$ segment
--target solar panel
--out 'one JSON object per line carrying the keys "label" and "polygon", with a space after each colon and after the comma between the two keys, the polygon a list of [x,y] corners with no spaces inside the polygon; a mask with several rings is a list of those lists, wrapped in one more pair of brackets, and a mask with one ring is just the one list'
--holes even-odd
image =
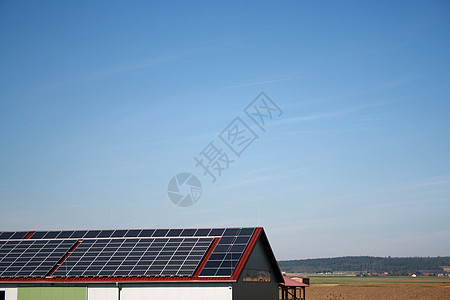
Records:
{"label": "solar panel", "polygon": [[89,230],[83,238],[95,238],[100,234],[100,230],[91,230],[90,232]]}
{"label": "solar panel", "polygon": [[44,237],[47,232],[43,231],[37,231],[30,237],[34,239],[39,239]]}
{"label": "solar panel", "polygon": [[212,229],[198,229],[195,234],[195,236],[208,236],[208,235],[211,230]]}
{"label": "solar panel", "polygon": [[113,234],[110,236],[115,237],[121,237],[125,236],[125,234],[129,231],[127,230],[115,230]]}
{"label": "solar panel", "polygon": [[223,230],[223,235],[214,249],[210,257],[201,272],[199,276],[232,276],[233,273],[254,231],[254,228],[232,228],[230,229]]}
{"label": "solar panel", "polygon": [[111,236],[114,232],[114,230],[102,230],[97,237],[98,238],[107,238],[111,237]]}
{"label": "solar panel", "polygon": [[147,238],[143,239],[129,238],[113,239],[83,240],[78,247],[74,250],[53,274],[53,276],[64,277],[81,276],[79,277],[103,276],[192,276],[205,255],[214,238],[199,238],[189,237],[187,238]]}
{"label": "solar panel", "polygon": [[73,234],[73,231],[62,231],[58,236],[59,239],[63,239],[68,238]]}
{"label": "solar panel", "polygon": [[126,237],[138,237],[140,233],[143,230],[130,230],[123,236]]}
{"label": "solar panel", "polygon": [[50,231],[43,237],[46,239],[54,239],[62,232],[60,231]]}
{"label": "solar panel", "polygon": [[0,243],[0,277],[42,277],[49,273],[51,270],[58,262],[70,249],[74,245],[74,241],[68,240],[45,240],[40,241],[36,240],[9,240]]}
{"label": "solar panel", "polygon": [[180,235],[183,230],[181,229],[171,229],[167,234],[168,237],[176,237],[180,236]]}
{"label": "solar panel", "polygon": [[0,240],[13,239],[22,239],[29,233],[27,232],[0,232]]}
{"label": "solar panel", "polygon": [[222,228],[223,229],[212,229],[209,234],[209,236],[222,236],[224,231],[226,230]]}
{"label": "solar panel", "polygon": [[[84,237],[86,235],[87,231],[85,230],[83,231],[73,231],[72,235],[69,237],[72,239],[80,239]],[[31,238],[32,238],[35,236],[33,235]]]}
{"label": "solar panel", "polygon": [[198,229],[184,229],[182,233],[181,232],[180,236],[194,236],[197,230]]}
{"label": "solar panel", "polygon": [[151,237],[153,234],[155,230],[153,229],[147,229],[142,230],[139,236],[140,237]]}
{"label": "solar panel", "polygon": [[153,237],[165,237],[169,230],[167,229],[158,229],[153,233]]}

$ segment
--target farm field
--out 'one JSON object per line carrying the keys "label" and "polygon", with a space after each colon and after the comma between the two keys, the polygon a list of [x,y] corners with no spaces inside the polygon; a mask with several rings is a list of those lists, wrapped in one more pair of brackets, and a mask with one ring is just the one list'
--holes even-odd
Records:
{"label": "farm field", "polygon": [[409,277],[365,277],[343,276],[310,276],[311,286],[306,289],[306,299],[311,300],[366,300],[391,299],[395,300],[412,299],[450,299],[450,278],[434,277],[419,277],[415,278]]}
{"label": "farm field", "polygon": [[409,283],[413,284],[418,283],[427,284],[431,283],[436,284],[442,284],[450,286],[450,277],[436,277],[420,276],[415,278],[408,276],[397,276],[375,277],[367,277],[345,276],[325,276],[303,275],[310,278],[310,283],[321,284],[362,284],[397,283]]}

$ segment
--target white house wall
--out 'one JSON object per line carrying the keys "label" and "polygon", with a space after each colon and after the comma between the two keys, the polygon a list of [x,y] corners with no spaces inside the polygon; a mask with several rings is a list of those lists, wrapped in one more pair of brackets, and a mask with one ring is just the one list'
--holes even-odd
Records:
{"label": "white house wall", "polygon": [[[155,283],[151,284],[121,285],[120,300],[171,300],[175,299],[192,300],[232,300],[232,291],[231,284],[220,284],[186,283],[179,283],[161,284]],[[89,284],[87,287],[87,300],[114,300],[119,299],[118,288],[114,285],[103,285]],[[0,286],[0,290],[5,292],[6,300],[17,300],[18,290],[15,286],[8,287]]]}
{"label": "white house wall", "polygon": [[186,286],[176,286],[176,284],[169,284],[165,286],[143,287],[123,287],[121,291],[120,300],[171,300],[175,299],[192,300],[232,300],[232,291],[231,284],[228,286],[194,286],[190,287]]}
{"label": "white house wall", "polygon": [[88,286],[87,291],[87,300],[113,300],[118,299],[118,288],[116,287],[106,287]]}
{"label": "white house wall", "polygon": [[5,291],[5,300],[17,300],[17,287],[6,287],[0,286],[0,291]]}

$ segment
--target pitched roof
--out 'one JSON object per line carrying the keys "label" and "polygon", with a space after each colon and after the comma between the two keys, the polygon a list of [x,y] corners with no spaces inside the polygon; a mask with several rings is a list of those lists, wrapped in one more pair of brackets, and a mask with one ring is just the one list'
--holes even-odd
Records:
{"label": "pitched roof", "polygon": [[53,281],[75,282],[94,281],[193,281],[233,281],[237,280],[257,240],[262,236],[270,251],[271,263],[278,267],[262,228],[248,228],[150,229],[50,231],[0,232],[0,281],[23,281],[30,282]]}
{"label": "pitched roof", "polygon": [[280,285],[288,287],[309,287],[309,285],[305,283],[295,280],[290,277],[286,276],[283,276],[284,282],[285,283],[280,283]]}

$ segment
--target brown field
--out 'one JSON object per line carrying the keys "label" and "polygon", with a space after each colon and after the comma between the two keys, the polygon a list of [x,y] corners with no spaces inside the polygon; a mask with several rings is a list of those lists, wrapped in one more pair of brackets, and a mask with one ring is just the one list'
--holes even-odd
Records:
{"label": "brown field", "polygon": [[313,300],[370,300],[387,299],[391,300],[426,299],[432,299],[441,300],[450,299],[450,285],[441,283],[380,283],[358,284],[313,284],[310,287],[306,288],[306,300]]}

